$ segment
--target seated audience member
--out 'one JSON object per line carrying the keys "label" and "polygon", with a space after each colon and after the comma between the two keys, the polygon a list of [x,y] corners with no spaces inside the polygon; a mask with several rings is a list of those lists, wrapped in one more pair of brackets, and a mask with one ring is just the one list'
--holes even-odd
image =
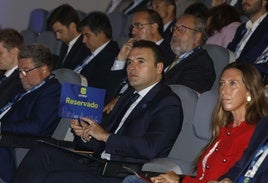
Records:
{"label": "seated audience member", "polygon": [[[256,125],[264,116],[268,114],[268,106],[265,102],[264,97],[263,86],[260,75],[256,69],[249,64],[236,62],[228,65],[224,68],[220,78],[219,93],[219,99],[214,111],[212,127],[213,125],[213,136],[210,142],[200,154],[196,167],[196,177],[187,176],[183,177],[175,174],[175,172],[170,172],[151,178],[152,182],[165,183],[167,182],[172,183],[176,183],[180,182],[185,183],[195,182],[206,183],[210,180],[216,179],[225,173],[234,165],[236,161],[240,159],[244,151],[247,147]],[[135,176],[130,176],[125,179],[124,183],[144,182]]]}
{"label": "seated audience member", "polygon": [[187,7],[185,10],[184,14],[191,14],[201,18],[206,19],[208,10],[208,7],[206,6],[207,5],[201,2],[196,2],[198,3],[194,3]]}
{"label": "seated audience member", "polygon": [[[171,149],[181,129],[182,123],[182,111],[180,99],[172,92],[170,88],[161,81],[163,70],[163,66],[161,54],[157,45],[150,41],[141,40],[134,43],[127,59],[127,74],[129,82],[131,86],[120,98],[111,114],[109,120],[99,124],[88,118],[81,118],[85,121],[80,123],[76,120],[73,120],[71,125],[76,135],[75,142],[77,146],[87,150],[94,150],[92,157],[81,155],[44,144],[40,144],[30,150],[19,167],[13,179],[12,183],[65,182],[89,183],[100,182],[121,182],[123,178],[115,178],[118,168],[112,167],[118,163],[118,167],[135,165],[140,169],[143,163],[147,162],[156,157],[166,157]],[[105,165],[108,166],[105,170],[111,173],[112,177],[101,177]],[[136,101],[133,100],[133,95],[136,96]]]}
{"label": "seated audience member", "polygon": [[250,1],[242,0],[242,8],[243,12],[249,19],[248,21],[240,25],[237,30],[233,40],[228,46],[228,50],[229,49],[234,52],[235,58],[236,56],[237,61],[247,62],[252,64],[260,71],[262,75],[268,75],[268,67],[267,63],[254,63],[256,60],[263,52],[266,48],[268,44],[268,36],[267,32],[268,28],[268,20],[267,7],[268,5],[266,0],[258,0]]}
{"label": "seated audience member", "polygon": [[4,70],[3,75],[0,76],[0,109],[19,93],[23,91],[23,88],[19,78],[18,63],[18,57],[19,51],[23,45],[24,43],[23,37],[16,30],[10,29],[4,29],[0,31],[0,70]]}
{"label": "seated audience member", "polygon": [[165,69],[164,80],[165,84],[179,84],[184,85],[193,89],[201,93],[209,90],[212,86],[215,80],[215,71],[213,62],[206,51],[202,47],[206,39],[205,36],[205,23],[203,19],[193,15],[185,14],[178,18],[177,22],[172,29],[173,35],[171,42],[171,48],[175,54],[178,58]]}
{"label": "seated audience member", "polygon": [[118,44],[112,40],[112,28],[110,22],[108,18],[104,13],[98,12],[91,12],[87,17],[80,22],[79,26],[81,30],[83,37],[83,43],[85,43],[86,47],[91,51],[92,55],[87,58],[79,65],[73,70],[85,76],[87,80],[89,86],[105,89],[106,91],[106,101],[111,100],[111,96],[116,85],[121,82],[124,75],[123,73],[121,74],[120,72],[115,74],[111,71],[111,68],[117,55],[119,51]]}
{"label": "seated audience member", "polygon": [[[201,45],[202,46],[205,40],[204,31],[205,33],[205,22],[200,18],[193,15],[183,15],[178,19],[176,23],[172,28],[173,36],[171,40],[171,48],[175,54],[178,58],[170,64],[164,69],[164,82],[169,85],[172,84],[179,84],[184,85],[193,89],[201,93],[209,90],[212,86],[215,80],[215,71],[213,62],[209,56],[206,50],[202,49]],[[105,106],[104,111],[109,114],[119,97],[116,97],[109,103]],[[130,50],[132,42],[125,45],[126,50]],[[120,52],[122,52],[122,48]]]}
{"label": "seated audience member", "polygon": [[268,179],[268,169],[267,146],[267,141],[268,137],[267,133],[268,129],[268,117],[266,116],[263,120],[259,122],[252,136],[251,140],[247,149],[244,153],[241,159],[224,175],[218,179],[222,181],[209,181],[209,183],[234,183],[232,182],[242,183],[246,182],[251,183],[266,183]]}
{"label": "seated audience member", "polygon": [[[61,86],[60,84],[51,73],[54,63],[49,49],[41,45],[28,45],[21,48],[18,57],[19,61],[18,66],[20,79],[25,92],[19,94],[7,104],[4,107],[0,108],[0,114],[1,134],[11,134],[33,136],[47,137],[51,136],[59,121],[58,115],[58,111]],[[0,147],[0,177],[7,182],[9,182],[15,167],[14,162],[14,153],[12,148],[8,148]]]}
{"label": "seated audience member", "polygon": [[67,4],[63,4],[52,11],[51,15],[49,17],[47,22],[48,26],[52,28],[56,35],[57,39],[61,40],[63,43],[60,49],[59,59],[57,63],[56,68],[65,68],[74,69],[77,65],[81,64],[84,59],[91,54],[90,50],[88,49],[82,41],[83,37],[78,29],[78,25],[80,21],[79,16],[76,10],[71,6]]}
{"label": "seated audience member", "polygon": [[162,20],[163,24],[163,37],[166,41],[169,44],[172,36],[171,27],[175,24],[176,20],[176,5],[174,1],[175,0],[152,0],[152,9],[157,12],[160,16]]}
{"label": "seated audience member", "polygon": [[229,5],[225,4],[223,4],[210,9],[209,9],[207,17],[208,17],[207,22],[207,28],[208,39],[206,43],[207,44],[214,44],[227,48],[228,44],[233,40],[236,30],[240,24],[240,15],[235,8]]}

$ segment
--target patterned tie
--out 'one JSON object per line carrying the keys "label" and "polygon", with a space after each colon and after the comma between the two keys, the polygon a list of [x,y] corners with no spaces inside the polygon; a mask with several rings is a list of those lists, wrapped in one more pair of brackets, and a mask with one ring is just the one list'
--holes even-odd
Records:
{"label": "patterned tie", "polygon": [[164,71],[165,73],[169,71],[178,63],[179,63],[180,59],[178,58],[177,58],[167,67],[166,68]]}

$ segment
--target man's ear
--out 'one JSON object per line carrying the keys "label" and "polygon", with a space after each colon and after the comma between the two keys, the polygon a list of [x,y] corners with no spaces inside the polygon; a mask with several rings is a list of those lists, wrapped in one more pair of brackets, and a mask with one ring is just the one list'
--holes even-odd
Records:
{"label": "man's ear", "polygon": [[77,25],[73,22],[71,22],[68,27],[70,27],[68,28],[72,31],[77,31]]}
{"label": "man's ear", "polygon": [[164,67],[163,62],[159,62],[159,64],[158,62],[156,66],[157,68],[157,72],[161,74],[163,71]]}
{"label": "man's ear", "polygon": [[15,47],[13,48],[11,48],[10,51],[12,54],[13,55],[17,57],[19,53],[19,49]]}
{"label": "man's ear", "polygon": [[196,32],[195,37],[194,43],[196,47],[197,46],[200,45],[202,43],[203,33],[201,32]]}
{"label": "man's ear", "polygon": [[154,33],[158,31],[158,24],[157,23],[153,23],[151,26],[153,27],[152,32]]}

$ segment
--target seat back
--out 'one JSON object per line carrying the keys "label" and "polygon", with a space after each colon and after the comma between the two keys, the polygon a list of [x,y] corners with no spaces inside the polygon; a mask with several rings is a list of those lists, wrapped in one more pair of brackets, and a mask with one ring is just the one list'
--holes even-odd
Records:
{"label": "seat back", "polygon": [[[56,78],[58,79],[60,83],[68,82],[69,83],[80,85],[87,86],[87,82],[85,78],[81,75],[77,73],[70,69],[65,68],[61,68],[54,71],[52,72],[54,73]],[[59,123],[52,136],[54,138],[60,140],[72,141],[73,140],[73,136],[71,132],[69,127],[70,125],[70,119],[62,118]]]}
{"label": "seat back", "polygon": [[19,33],[23,36],[24,40],[24,43],[27,44],[32,44],[37,42],[37,40],[38,34],[30,30],[27,29],[22,31]]}
{"label": "seat back", "polygon": [[[183,105],[183,109],[187,108],[186,109],[190,116],[188,122],[184,120],[183,128],[176,141],[168,157],[155,159],[148,163],[143,166],[143,170],[146,171],[164,172],[172,170],[179,174],[180,173],[189,175],[193,175],[194,162],[200,152],[210,140],[212,132],[211,129],[212,114],[217,101],[218,95],[216,90],[210,90],[199,95],[194,110]],[[189,98],[187,102],[191,101]],[[182,103],[184,101],[182,97]],[[177,95],[181,96],[180,94]]]}
{"label": "seat back", "polygon": [[45,31],[41,32],[37,38],[37,43],[43,44],[44,45],[48,47],[53,55],[59,55],[60,51],[60,49],[62,42],[58,40],[57,39],[55,33],[52,31]]}
{"label": "seat back", "polygon": [[127,18],[125,14],[118,12],[112,12],[107,15],[110,21],[112,28],[113,39],[116,41],[123,35],[123,30],[126,23],[126,20]]}
{"label": "seat back", "polygon": [[32,10],[30,14],[29,21],[27,29],[32,31],[38,34],[42,32],[43,31],[45,31],[47,26],[46,25],[47,18],[48,14],[48,11],[42,8],[39,8]]}
{"label": "seat back", "polygon": [[231,62],[232,57],[231,59],[228,49],[225,48],[217,45],[209,44],[207,44],[202,47],[206,50],[213,61],[216,75],[216,78],[214,83],[211,89],[217,89],[218,87],[219,78],[221,73],[221,72],[226,65]]}
{"label": "seat back", "polygon": [[[189,139],[193,139],[194,134],[192,126],[193,114],[195,110],[196,104],[198,99],[198,95],[197,92],[192,89],[182,85],[170,85],[171,89],[180,97],[182,105],[183,111],[183,124],[182,129],[175,143],[174,144],[172,149],[168,156],[171,158],[162,158],[156,159],[151,162],[147,163],[143,166],[143,171],[164,172],[172,170],[176,172],[177,173],[181,173],[181,171],[176,162],[180,155],[187,156],[180,152],[183,151],[185,145],[186,146],[190,145],[185,142]],[[169,160],[171,159],[175,159],[175,161]]]}

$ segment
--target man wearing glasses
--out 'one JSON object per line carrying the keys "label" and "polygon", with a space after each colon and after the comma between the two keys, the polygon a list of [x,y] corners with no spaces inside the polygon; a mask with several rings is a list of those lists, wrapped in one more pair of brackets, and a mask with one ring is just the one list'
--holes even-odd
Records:
{"label": "man wearing glasses", "polygon": [[[51,54],[48,48],[40,45],[30,45],[22,47],[18,55],[19,60],[18,67],[20,80],[25,91],[19,94],[7,103],[4,107],[0,108],[0,115],[1,133],[4,135],[8,134],[21,135],[47,137],[51,136],[59,121],[58,114],[58,108],[61,86],[60,84],[51,73],[54,65]],[[15,168],[14,153],[12,148],[8,148],[0,147],[0,164],[4,166],[0,166],[0,176],[4,181],[9,182]]]}
{"label": "man wearing glasses", "polygon": [[175,61],[165,68],[164,80],[166,84],[177,84],[184,85],[191,88],[200,93],[207,91],[211,88],[215,80],[215,74],[214,65],[206,50],[201,47],[204,43],[206,39],[205,32],[205,22],[200,18],[193,15],[186,15],[179,17],[176,23],[172,28],[173,35],[171,41],[171,48],[177,57]]}

